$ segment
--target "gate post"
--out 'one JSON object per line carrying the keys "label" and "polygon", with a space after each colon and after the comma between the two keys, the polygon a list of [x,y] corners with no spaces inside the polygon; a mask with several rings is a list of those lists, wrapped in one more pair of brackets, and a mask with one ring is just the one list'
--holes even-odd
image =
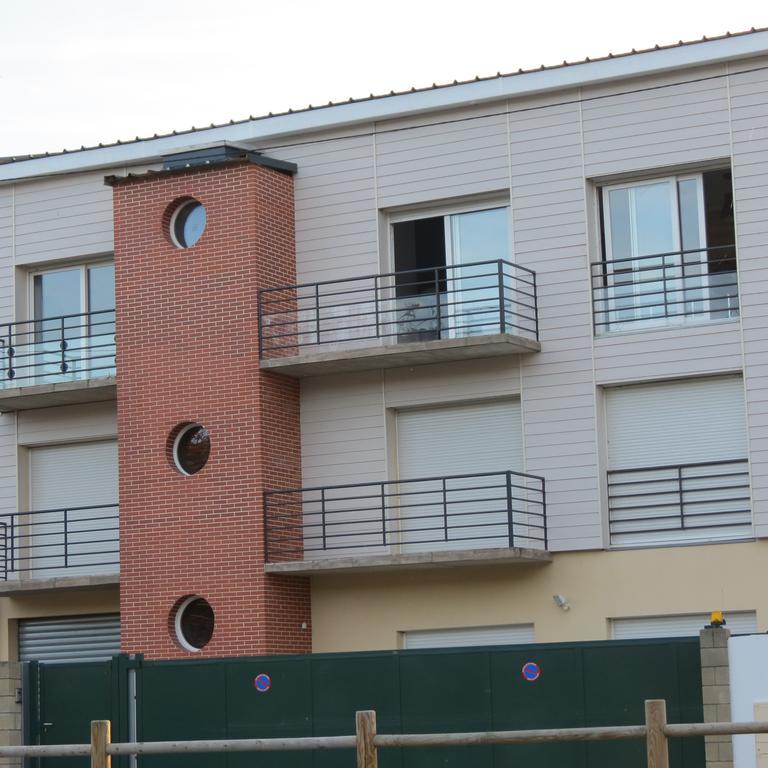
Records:
{"label": "gate post", "polygon": [[374,743],[374,739],[376,735],[376,711],[356,711],[357,768],[378,768],[377,749]]}
{"label": "gate post", "polygon": [[111,724],[109,720],[91,721],[91,768],[111,768],[111,758],[107,753],[107,747],[111,740]]}
{"label": "gate post", "polygon": [[[730,630],[721,626],[713,626],[700,629],[700,649],[704,722],[731,722],[731,709],[728,646]],[[705,742],[706,768],[733,768],[733,757],[732,736],[706,736]]]}
{"label": "gate post", "polygon": [[664,729],[667,723],[666,708],[666,700],[645,700],[645,716],[647,731],[646,739],[647,753],[647,768],[669,768],[668,744]]}

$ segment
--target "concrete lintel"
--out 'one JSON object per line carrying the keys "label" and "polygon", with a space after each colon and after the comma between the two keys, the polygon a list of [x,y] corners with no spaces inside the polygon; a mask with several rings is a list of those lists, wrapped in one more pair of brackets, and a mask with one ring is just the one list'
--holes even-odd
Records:
{"label": "concrete lintel", "polygon": [[511,334],[493,334],[487,335],[362,347],[349,347],[318,352],[311,352],[289,357],[263,359],[260,364],[261,369],[296,377],[418,365],[537,352],[541,350],[541,344],[535,340]]}
{"label": "concrete lintel", "polygon": [[552,556],[548,551],[523,548],[506,548],[502,549],[485,549],[457,550],[385,555],[366,555],[274,563],[266,563],[264,572],[274,574],[320,574],[444,568],[508,564],[513,565],[526,565],[545,564],[552,561]]}
{"label": "concrete lintel", "polygon": [[96,402],[114,400],[116,396],[116,377],[104,377],[102,378],[22,386],[15,388],[0,389],[0,412],[7,412],[89,402]]}
{"label": "concrete lintel", "polygon": [[58,577],[19,579],[0,581],[0,595],[9,596],[21,593],[31,593],[65,589],[72,590],[88,590],[108,586],[119,585],[119,573],[112,574],[66,576]]}

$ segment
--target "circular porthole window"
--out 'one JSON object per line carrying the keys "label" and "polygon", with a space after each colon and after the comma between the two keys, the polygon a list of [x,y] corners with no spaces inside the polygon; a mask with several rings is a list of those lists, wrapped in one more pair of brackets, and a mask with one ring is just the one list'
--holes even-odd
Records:
{"label": "circular porthole window", "polygon": [[206,209],[198,200],[188,199],[176,207],[171,216],[170,223],[170,235],[173,242],[179,248],[190,248],[196,244],[204,233],[206,225]]}
{"label": "circular porthole window", "polygon": [[174,621],[174,628],[177,641],[185,649],[192,652],[198,652],[209,643],[213,635],[215,620],[213,609],[204,598],[197,596],[190,596],[182,601],[175,612]]}
{"label": "circular porthole window", "polygon": [[173,458],[176,468],[185,475],[192,475],[200,471],[207,463],[210,453],[210,437],[207,429],[199,424],[189,424],[181,429],[176,435],[173,444]]}

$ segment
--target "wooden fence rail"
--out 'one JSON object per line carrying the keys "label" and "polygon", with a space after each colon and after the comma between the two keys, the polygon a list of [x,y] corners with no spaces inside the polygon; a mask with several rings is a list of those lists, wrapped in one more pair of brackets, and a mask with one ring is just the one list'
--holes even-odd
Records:
{"label": "wooden fence rail", "polygon": [[111,756],[179,753],[244,752],[357,749],[357,768],[378,768],[378,749],[530,743],[596,741],[645,738],[647,747],[647,768],[669,768],[668,738],[768,733],[768,722],[688,724],[667,724],[665,700],[647,700],[645,704],[645,725],[460,733],[424,734],[377,734],[376,713],[372,711],[356,712],[356,735],[343,736],[122,743],[111,743],[109,721],[92,721],[91,726],[91,744],[48,745],[0,747],[0,757],[64,757],[91,756],[91,768],[111,768]]}

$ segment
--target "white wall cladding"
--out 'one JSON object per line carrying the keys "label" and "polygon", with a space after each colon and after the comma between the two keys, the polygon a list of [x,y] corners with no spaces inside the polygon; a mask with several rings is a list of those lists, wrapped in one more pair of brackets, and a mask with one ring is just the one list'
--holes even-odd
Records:
{"label": "white wall cladding", "polygon": [[[584,91],[586,99],[583,106],[585,170],[587,177],[637,170],[658,168],[712,158],[727,157],[730,151],[729,140],[727,82],[721,75],[725,70],[719,66],[699,69],[694,74],[677,72],[646,79],[605,85]],[[679,84],[680,79],[694,79],[699,81]],[[662,90],[653,86],[665,86]]]}
{"label": "white wall cladding", "polygon": [[380,272],[379,268],[373,139],[370,135],[320,143],[267,150],[271,156],[296,163],[299,169],[294,179],[295,186],[297,275],[299,283],[363,276]]}
{"label": "white wall cladding", "polygon": [[117,437],[116,406],[114,401],[101,402],[22,411],[18,415],[18,444],[28,446],[61,442],[69,442]]}
{"label": "white wall cladding", "polygon": [[[747,405],[752,438],[752,468],[758,530],[768,535],[768,436],[768,367],[757,362],[768,350],[766,339],[768,278],[762,278],[768,231],[764,215],[768,186],[767,78],[760,72],[726,75],[724,64],[647,78],[433,116],[378,123],[375,144],[375,198],[379,209],[510,189],[514,236],[514,261],[537,271],[542,352],[512,362],[480,361],[472,372],[465,363],[394,370],[358,377],[356,386],[367,395],[367,410],[356,419],[351,408],[344,410],[343,427],[325,419],[327,439],[305,421],[304,463],[314,481],[346,476],[343,434],[354,427],[366,446],[385,438],[385,408],[522,393],[526,471],[546,476],[551,549],[578,549],[604,546],[599,496],[604,472],[597,455],[596,386],[742,371],[742,333],[747,366]],[[636,172],[665,173],[667,168],[726,162],[731,154],[730,110],[732,114],[736,203],[743,320],[611,335],[592,340],[589,262],[600,258],[600,246],[588,232],[589,179]],[[328,412],[350,395],[350,376],[304,382],[302,408]],[[318,264],[325,264],[324,278],[337,275],[332,234],[326,244],[318,242],[317,263],[300,270],[299,281],[315,279]],[[355,457],[352,475],[363,465],[366,479],[385,476],[387,457],[383,444],[374,461]],[[376,264],[372,230],[360,266]],[[298,190],[305,147],[280,152],[299,163]],[[339,141],[352,154],[365,140]],[[349,263],[342,259],[337,274],[349,276]],[[744,63],[745,69],[767,63],[762,59]],[[496,114],[509,107],[509,119]]]}
{"label": "white wall cladding", "polygon": [[[592,356],[592,337],[589,281],[587,273],[587,234],[578,104],[545,107],[546,101],[541,100],[530,105],[537,108],[511,115],[512,204],[516,262],[537,272],[542,353],[522,358],[522,395],[527,472],[545,477],[547,484],[547,519],[550,549],[601,547],[602,533],[599,512],[599,482],[594,424],[595,404]],[[578,430],[569,429],[571,418],[581,421]],[[565,101],[576,94],[562,94]]]}
{"label": "white wall cladding", "polygon": [[730,86],[733,152],[734,194],[742,316],[745,379],[752,480],[753,517],[757,536],[768,536],[768,366],[765,361],[768,350],[768,271],[766,267],[766,254],[768,250],[768,220],[765,215],[768,195],[768,122],[765,117],[768,100],[768,80],[762,71],[734,74],[729,78]]}
{"label": "white wall cladding", "polygon": [[113,248],[112,206],[111,191],[103,182],[104,173],[89,173],[17,185],[15,192],[15,252],[17,265],[110,252]]}
{"label": "white wall cladding", "polygon": [[383,208],[509,188],[509,173],[506,117],[502,103],[488,107],[463,109],[428,117],[421,116],[405,120],[391,121],[381,127],[385,130],[376,137],[376,172],[379,206]]}
{"label": "white wall cladding", "polygon": [[[302,448],[305,486],[378,480],[387,477],[386,409],[512,395],[521,395],[526,471],[546,477],[551,549],[602,548],[604,540],[600,495],[605,473],[598,457],[597,386],[744,371],[756,531],[768,536],[768,338],[767,204],[768,188],[768,77],[764,71],[743,71],[768,64],[765,55],[742,63],[683,69],[655,76],[369,124],[282,140],[268,154],[298,163],[295,181],[298,282],[309,282],[367,275],[382,270],[380,211],[492,193],[510,196],[514,235],[514,261],[537,272],[542,351],[515,359],[440,365],[309,379],[302,383]],[[732,154],[742,314],[741,320],[592,338],[589,262],[600,258],[590,180],[727,162]],[[99,172],[0,187],[0,317],[11,317],[12,264],[84,256],[110,250],[109,188],[103,187]],[[14,463],[13,418],[0,420],[0,474]],[[13,470],[0,484],[0,502],[15,495]],[[8,227],[15,208],[16,227]]]}

